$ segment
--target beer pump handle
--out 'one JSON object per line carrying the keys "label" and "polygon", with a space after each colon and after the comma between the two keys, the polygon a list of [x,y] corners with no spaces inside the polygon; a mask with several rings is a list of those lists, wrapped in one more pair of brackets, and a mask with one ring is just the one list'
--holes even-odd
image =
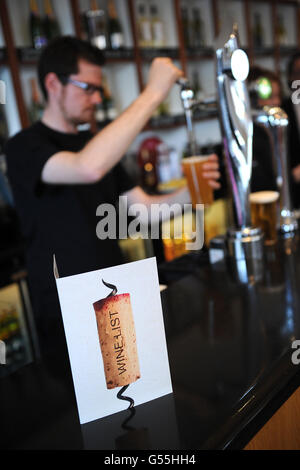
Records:
{"label": "beer pump handle", "polygon": [[187,79],[185,78],[180,78],[176,83],[181,86],[181,90],[180,95],[185,115],[186,120],[187,134],[189,149],[192,155],[197,155],[197,146],[194,128],[193,121],[193,112],[194,96],[194,92],[191,87]]}
{"label": "beer pump handle", "polygon": [[252,115],[255,122],[264,128],[268,135],[271,146],[273,165],[275,172],[277,185],[280,196],[280,229],[282,233],[287,233],[294,232],[298,227],[298,223],[293,210],[290,190],[288,157],[287,146],[287,130],[289,123],[288,116],[282,108],[276,107],[264,106],[263,109],[252,109]]}
{"label": "beer pump handle", "polygon": [[185,115],[186,121],[187,130],[189,146],[191,151],[193,155],[197,155],[197,147],[194,129],[193,122],[193,110],[196,108],[201,109],[206,111],[208,110],[217,111],[217,102],[215,97],[207,97],[201,100],[195,100],[194,92],[187,78],[184,77],[179,79],[176,83],[181,87],[180,95]]}

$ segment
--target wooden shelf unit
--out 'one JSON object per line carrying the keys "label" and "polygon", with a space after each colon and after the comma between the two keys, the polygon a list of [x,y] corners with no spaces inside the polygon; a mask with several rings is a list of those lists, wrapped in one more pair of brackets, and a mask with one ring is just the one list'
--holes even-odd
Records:
{"label": "wooden shelf unit", "polygon": [[[274,59],[275,71],[280,72],[280,60],[300,47],[300,4],[295,0],[222,0],[226,3],[242,2],[243,14],[247,39],[247,51],[251,65],[256,58],[269,56]],[[178,41],[178,48],[165,48],[161,50],[149,49],[141,49],[138,44],[137,19],[135,9],[135,0],[126,0],[133,42],[133,47],[120,54],[113,51],[106,51],[107,64],[118,63],[134,63],[140,92],[144,88],[144,83],[142,70],[145,63],[149,63],[155,56],[160,55],[168,56],[179,62],[182,69],[187,75],[188,63],[197,61],[214,59],[214,51],[212,47],[205,47],[197,50],[187,49],[184,43],[183,25],[181,13],[181,0],[172,0],[176,22],[176,29]],[[21,67],[35,65],[38,57],[33,54],[31,59],[24,59],[24,52],[26,48],[16,48],[14,38],[7,7],[7,0],[0,0],[0,15],[6,47],[0,50],[0,64],[8,66],[11,73],[21,125],[23,128],[29,126],[29,120],[20,79]],[[271,9],[271,20],[273,27],[273,42],[272,46],[256,50],[253,46],[251,16],[251,7],[259,4],[268,4]],[[292,47],[280,47],[277,34],[278,18],[278,8],[283,5],[293,6],[296,10],[297,34],[297,43]],[[69,0],[75,35],[82,37],[79,0]],[[211,4],[213,33],[214,37],[218,36],[220,29],[220,0],[212,0]]]}

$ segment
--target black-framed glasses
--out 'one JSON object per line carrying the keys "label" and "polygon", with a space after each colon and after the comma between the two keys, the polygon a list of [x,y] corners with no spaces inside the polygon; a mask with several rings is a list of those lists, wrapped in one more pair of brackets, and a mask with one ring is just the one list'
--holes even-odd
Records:
{"label": "black-framed glasses", "polygon": [[68,84],[72,84],[77,87],[83,90],[88,95],[92,95],[96,92],[100,93],[101,98],[103,98],[104,94],[104,88],[101,86],[95,86],[95,85],[80,81],[72,79],[71,78],[66,76],[60,75],[59,78],[61,82],[65,85]]}

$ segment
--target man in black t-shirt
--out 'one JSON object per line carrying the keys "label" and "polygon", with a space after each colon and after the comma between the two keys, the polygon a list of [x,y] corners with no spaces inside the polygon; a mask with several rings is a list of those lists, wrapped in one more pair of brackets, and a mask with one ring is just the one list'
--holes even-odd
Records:
{"label": "man in black t-shirt", "polygon": [[[117,240],[99,240],[96,235],[96,208],[103,203],[115,204],[121,194],[127,195],[129,205],[136,202],[143,203],[148,207],[154,202],[189,202],[189,196],[186,188],[164,197],[148,195],[135,184],[119,162],[137,135],[141,131],[156,108],[165,98],[177,79],[182,76],[182,72],[167,58],[157,58],[152,63],[147,84],[143,92],[115,121],[93,136],[88,132],[78,132],[78,125],[92,121],[96,105],[100,103],[102,98],[101,77],[102,53],[88,43],[72,37],[61,37],[51,42],[42,52],[38,67],[40,85],[46,100],[46,107],[41,121],[22,131],[9,141],[5,150],[7,159],[8,173],[27,246],[27,262],[29,281],[36,315],[45,334],[56,324],[59,306],[53,272],[53,253],[56,257],[60,276],[66,276],[123,263]],[[219,188],[217,156],[211,156],[205,174],[213,188]]]}

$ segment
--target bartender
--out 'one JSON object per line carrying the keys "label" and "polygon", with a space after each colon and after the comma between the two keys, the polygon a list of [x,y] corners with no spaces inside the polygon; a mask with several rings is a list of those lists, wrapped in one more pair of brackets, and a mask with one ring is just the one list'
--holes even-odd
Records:
{"label": "bartender", "polygon": [[[60,312],[53,272],[53,255],[55,254],[60,276],[67,276],[120,264],[123,260],[117,240],[108,238],[100,241],[96,235],[96,208],[103,203],[116,204],[119,195],[127,195],[128,205],[143,202],[149,209],[152,203],[188,203],[189,195],[186,187],[164,196],[149,196],[132,179],[122,166],[120,160],[160,103],[164,100],[175,82],[182,76],[182,72],[167,58],[158,58],[153,61],[145,89],[137,98],[117,119],[94,136],[88,131],[78,131],[78,125],[92,121],[95,109],[102,99],[101,81],[103,60],[101,51],[85,41],[68,36],[55,39],[42,52],[38,66],[39,81],[46,103],[42,119],[9,140],[5,152],[7,158],[8,174],[27,247],[27,264],[29,285],[40,334],[47,337],[49,330],[54,328]],[[214,189],[219,188],[218,158],[212,154],[205,170],[205,175]]]}

